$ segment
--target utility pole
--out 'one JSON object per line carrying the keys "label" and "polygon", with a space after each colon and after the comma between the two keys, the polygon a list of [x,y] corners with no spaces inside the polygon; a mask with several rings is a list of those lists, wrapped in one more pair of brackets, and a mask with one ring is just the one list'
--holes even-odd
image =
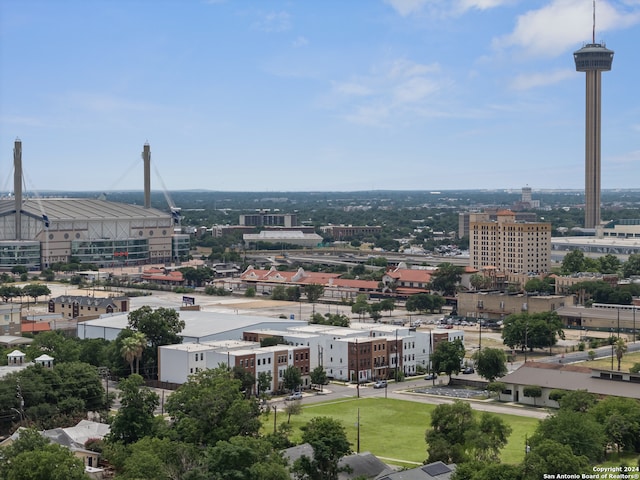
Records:
{"label": "utility pole", "polygon": [[274,414],[274,434],[276,433],[277,427],[277,406],[275,405],[273,406]]}
{"label": "utility pole", "polygon": [[395,332],[395,352],[396,356],[395,367],[395,381],[398,382],[398,362],[399,358],[398,345],[398,330],[396,327]]}
{"label": "utility pole", "polygon": [[357,453],[360,453],[360,408],[358,408],[357,413]]}
{"label": "utility pole", "polygon": [[355,341],[356,353],[356,372],[357,392],[357,398],[360,398],[360,390],[359,369],[359,351],[358,340],[356,337]]}

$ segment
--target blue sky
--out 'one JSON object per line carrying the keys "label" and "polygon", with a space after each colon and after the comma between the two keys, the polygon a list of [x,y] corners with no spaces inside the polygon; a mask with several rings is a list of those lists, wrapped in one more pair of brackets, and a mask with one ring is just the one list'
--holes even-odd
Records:
{"label": "blue sky", "polygon": [[[2,0],[0,12],[0,191],[12,189],[13,141],[21,138],[27,190],[142,190],[143,182],[141,154],[144,142],[150,142],[153,162],[152,188],[237,191],[376,190],[380,189],[423,190],[517,188],[584,188],[584,74],[576,73],[571,53],[592,39],[592,0],[338,0],[304,1],[166,0]],[[615,51],[612,71],[603,73],[602,154],[602,188],[640,188],[640,62],[640,0],[598,0],[595,39]]]}

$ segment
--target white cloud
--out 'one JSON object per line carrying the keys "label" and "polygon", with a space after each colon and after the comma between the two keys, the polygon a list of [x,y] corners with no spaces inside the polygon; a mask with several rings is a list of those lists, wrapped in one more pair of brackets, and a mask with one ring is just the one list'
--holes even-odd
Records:
{"label": "white cloud", "polygon": [[373,92],[370,88],[360,83],[352,82],[347,82],[343,83],[334,83],[333,91],[344,95],[351,96],[366,96],[372,94]]}
{"label": "white cloud", "polygon": [[291,16],[286,12],[270,12],[263,15],[261,19],[254,23],[253,27],[258,30],[265,32],[280,32],[289,30],[291,27]]}
{"label": "white cloud", "polygon": [[152,106],[139,102],[135,102],[120,98],[109,94],[95,93],[86,93],[77,92],[66,95],[65,103],[70,106],[94,112],[103,113],[107,113],[129,111],[148,111]]}
{"label": "white cloud", "polygon": [[299,36],[294,40],[293,45],[294,47],[299,48],[308,45],[308,43],[309,43],[307,38],[303,36]]}
{"label": "white cloud", "polygon": [[413,77],[393,88],[393,100],[397,103],[411,103],[418,102],[435,92],[439,89],[439,84],[435,81],[431,79],[422,77]]}
{"label": "white cloud", "polygon": [[469,10],[486,10],[514,3],[515,0],[385,0],[385,2],[395,9],[398,14],[405,16],[422,13],[426,10],[437,16],[448,15],[459,15],[463,14]]}
{"label": "white cloud", "polygon": [[513,4],[515,0],[459,0],[457,3],[457,11],[463,12],[474,9],[477,10],[486,10],[499,7],[506,5]]}
{"label": "white cloud", "polygon": [[[563,54],[569,49],[578,47],[583,43],[591,40],[593,17],[592,3],[581,0],[553,0],[548,5],[536,10],[531,10],[518,17],[516,26],[512,33],[495,39],[493,44],[497,48],[508,48],[513,47],[524,50],[528,56],[553,57]],[[599,2],[597,6],[596,41],[598,41],[599,33],[628,27],[640,22],[640,12],[623,12],[620,5],[618,10],[612,3],[604,2]]]}
{"label": "white cloud", "polygon": [[344,81],[333,82],[330,94],[325,101],[325,107],[337,109],[348,122],[374,126],[384,126],[390,123],[392,118],[395,122],[404,116],[410,115],[427,116],[439,115],[430,100],[449,84],[449,80],[444,77],[438,64],[421,64],[402,58],[373,67],[369,75],[354,77]]}
{"label": "white cloud", "polygon": [[406,16],[415,13],[420,12],[427,3],[429,3],[429,0],[385,0],[385,4],[386,3],[390,5],[402,16]]}
{"label": "white cloud", "polygon": [[517,76],[511,83],[511,88],[515,90],[527,90],[533,88],[551,85],[558,83],[575,75],[575,71],[572,69],[563,69],[552,72],[532,74],[522,74]]}

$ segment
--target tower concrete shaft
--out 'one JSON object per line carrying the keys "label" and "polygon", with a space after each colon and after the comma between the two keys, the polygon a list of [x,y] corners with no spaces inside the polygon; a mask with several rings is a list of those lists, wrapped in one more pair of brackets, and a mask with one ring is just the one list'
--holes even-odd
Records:
{"label": "tower concrete shaft", "polygon": [[600,223],[601,215],[601,74],[600,70],[586,71],[586,95],[585,140],[585,228],[593,228]]}
{"label": "tower concrete shaft", "polygon": [[143,147],[143,152],[142,154],[144,170],[144,208],[151,209],[151,199],[150,162],[151,161],[150,146],[148,143],[145,143]]}
{"label": "tower concrete shaft", "polygon": [[22,211],[22,174],[23,176],[22,167],[22,144],[20,139],[16,139],[14,143],[14,191],[15,213],[15,240],[22,240],[22,219],[21,215]]}
{"label": "tower concrete shaft", "polygon": [[594,228],[600,223],[601,193],[601,71],[610,71],[614,53],[600,44],[592,43],[573,53],[577,71],[586,73],[585,143],[585,228]]}

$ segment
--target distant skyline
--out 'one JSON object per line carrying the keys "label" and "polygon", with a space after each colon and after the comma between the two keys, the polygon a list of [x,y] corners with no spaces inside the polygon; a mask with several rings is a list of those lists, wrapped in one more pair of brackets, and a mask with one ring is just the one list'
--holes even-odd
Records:
{"label": "distant skyline", "polygon": [[[299,191],[506,189],[584,189],[584,74],[575,71],[573,52],[592,40],[592,0],[370,0],[366,1],[102,0],[2,0],[0,12],[0,191],[12,190],[14,139],[21,138],[26,189],[81,191],[143,190],[142,148],[147,140],[151,146],[152,190]],[[640,113],[638,47],[640,43],[640,0],[597,0],[596,41],[615,51],[612,71],[602,77],[602,189],[637,188],[640,171]]]}

